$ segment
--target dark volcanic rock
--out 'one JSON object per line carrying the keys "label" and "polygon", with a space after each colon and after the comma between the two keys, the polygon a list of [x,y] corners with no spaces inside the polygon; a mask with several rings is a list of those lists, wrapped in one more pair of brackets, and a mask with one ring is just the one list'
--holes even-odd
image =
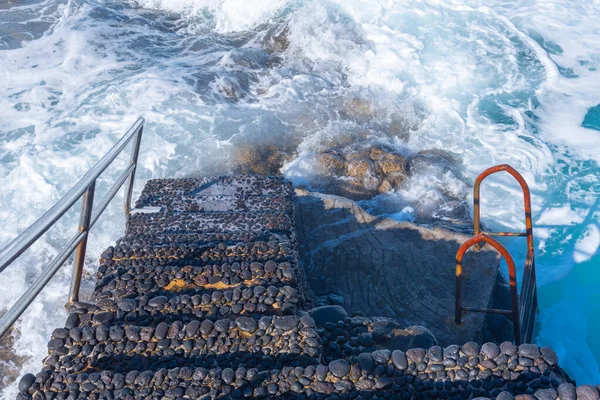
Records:
{"label": "dark volcanic rock", "polygon": [[558,394],[561,400],[576,400],[577,398],[577,393],[576,388],[573,384],[569,383],[562,383],[558,388]]}
{"label": "dark volcanic rock", "polygon": [[350,373],[350,364],[345,360],[336,360],[329,363],[329,370],[338,378],[343,378]]}
{"label": "dark volcanic rock", "polygon": [[238,328],[239,329],[244,332],[251,333],[255,331],[258,327],[256,320],[246,317],[238,317],[235,321],[236,324]]}
{"label": "dark volcanic rock", "polygon": [[589,385],[583,385],[578,387],[577,387],[576,391],[577,397],[578,400],[598,400],[600,399],[600,395],[598,390],[596,387]]}
{"label": "dark volcanic rock", "polygon": [[[438,343],[418,344],[428,348],[435,344],[444,345],[474,341],[481,341],[486,330],[484,313],[465,313],[461,327],[453,324],[454,312],[455,255],[460,245],[468,237],[439,228],[429,229],[409,223],[374,217],[368,214],[354,202],[341,197],[297,190],[296,205],[296,219],[302,260],[311,288],[318,297],[335,292],[343,296],[348,313],[360,312],[366,315],[381,314],[401,322],[402,327],[418,324],[425,326],[432,332]],[[492,302],[497,282],[489,276],[498,276],[499,258],[495,251],[485,248],[474,257],[472,253],[467,253],[464,261],[463,304],[475,307],[486,308]],[[403,349],[419,346],[413,342],[395,347]],[[512,335],[497,340],[512,340]]]}
{"label": "dark volcanic rock", "polygon": [[335,323],[344,320],[348,315],[344,308],[340,306],[322,306],[313,309],[309,311],[309,314],[312,318],[317,326],[324,326],[326,322]]}
{"label": "dark volcanic rock", "polygon": [[24,392],[28,391],[31,386],[32,386],[36,379],[34,375],[30,373],[28,373],[23,376],[19,382],[18,387],[19,391]]}

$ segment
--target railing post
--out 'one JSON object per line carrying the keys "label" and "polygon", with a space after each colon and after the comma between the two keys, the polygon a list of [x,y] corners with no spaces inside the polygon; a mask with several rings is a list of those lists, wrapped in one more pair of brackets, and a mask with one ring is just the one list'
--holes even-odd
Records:
{"label": "railing post", "polygon": [[[86,236],[77,247],[74,263],[73,272],[69,298],[69,302],[72,303],[79,300],[79,293],[85,258],[88,236]],[[79,232],[88,232],[91,220],[96,181],[94,180],[83,195],[79,227]]]}
{"label": "railing post", "polygon": [[139,153],[139,152],[143,130],[143,123],[140,127],[133,140],[131,157],[130,161],[130,165],[134,165],[127,182],[126,191],[124,202],[124,209],[126,217],[129,217],[131,209],[132,193]]}
{"label": "railing post", "polygon": [[455,274],[456,278],[455,305],[455,325],[462,325],[462,313],[463,309],[462,302],[462,292],[463,274],[463,270],[462,266],[464,253],[466,249],[463,252],[462,246],[457,253],[456,258],[456,267]]}

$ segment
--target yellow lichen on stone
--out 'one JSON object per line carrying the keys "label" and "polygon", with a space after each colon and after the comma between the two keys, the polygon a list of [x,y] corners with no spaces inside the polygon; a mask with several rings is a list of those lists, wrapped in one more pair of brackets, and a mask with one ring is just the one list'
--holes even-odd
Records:
{"label": "yellow lichen on stone", "polygon": [[171,291],[179,291],[185,289],[186,287],[190,287],[191,286],[181,279],[175,278],[168,285],[164,287],[164,290]]}

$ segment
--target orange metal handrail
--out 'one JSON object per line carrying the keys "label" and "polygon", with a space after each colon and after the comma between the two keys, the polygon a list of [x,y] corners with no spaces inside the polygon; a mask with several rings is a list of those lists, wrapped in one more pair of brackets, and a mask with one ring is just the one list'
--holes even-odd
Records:
{"label": "orange metal handrail", "polygon": [[[461,323],[462,315],[464,311],[508,314],[512,315],[516,343],[527,342],[531,340],[538,305],[537,300],[536,278],[532,221],[530,190],[523,176],[510,165],[504,164],[489,168],[479,175],[475,181],[474,188],[474,236],[462,245],[457,254],[456,278],[456,302],[455,319],[457,324]],[[512,311],[504,310],[485,309],[462,306],[462,259],[466,251],[471,247],[479,249],[481,241],[489,244],[501,253],[508,264],[512,305]],[[490,175],[504,171],[515,178],[522,188],[524,201],[526,232],[482,232],[480,225],[480,187],[483,180]],[[516,275],[513,259],[505,248],[490,236],[521,237],[527,237],[527,253],[520,296],[517,293]]]}
{"label": "orange metal handrail", "polygon": [[527,236],[527,244],[528,254],[534,251],[531,207],[530,190],[523,176],[511,166],[507,164],[503,164],[489,168],[479,175],[476,180],[474,186],[474,235],[480,234],[480,185],[485,178],[493,174],[504,171],[508,173],[515,178],[520,185],[523,191],[526,227],[526,232],[522,233],[506,232],[484,232],[491,236]]}
{"label": "orange metal handrail", "polygon": [[[463,311],[500,313],[503,314],[509,314],[512,316],[515,339],[516,343],[520,345],[521,339],[520,317],[517,287],[516,270],[514,260],[504,246],[501,245],[498,241],[483,233],[479,233],[462,244],[456,255],[456,286],[455,323],[459,325],[462,323],[462,315]],[[506,261],[508,266],[512,307],[512,311],[506,310],[484,309],[478,309],[470,307],[463,307],[462,302],[463,261],[464,253],[470,248],[480,243],[484,242],[495,248],[502,256]]]}

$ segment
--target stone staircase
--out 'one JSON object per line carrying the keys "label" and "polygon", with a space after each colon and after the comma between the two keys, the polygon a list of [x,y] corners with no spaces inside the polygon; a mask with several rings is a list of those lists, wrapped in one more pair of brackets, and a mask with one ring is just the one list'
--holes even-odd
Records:
{"label": "stone staircase", "polygon": [[378,349],[368,337],[374,326],[369,318],[355,316],[318,325],[306,312],[312,306],[303,271],[299,266],[294,221],[292,185],[282,178],[245,176],[192,179],[149,180],[128,222],[125,236],[102,254],[91,303],[78,302],[71,305],[65,327],[54,330],[41,373],[24,375],[19,385],[19,399],[137,399],[256,398],[419,398],[464,399],[483,396],[510,399],[515,395],[536,396],[537,400],[563,398],[597,388],[574,389],[558,366],[556,355],[551,349],[528,345],[466,343],[462,346],[434,347],[427,349]]}

